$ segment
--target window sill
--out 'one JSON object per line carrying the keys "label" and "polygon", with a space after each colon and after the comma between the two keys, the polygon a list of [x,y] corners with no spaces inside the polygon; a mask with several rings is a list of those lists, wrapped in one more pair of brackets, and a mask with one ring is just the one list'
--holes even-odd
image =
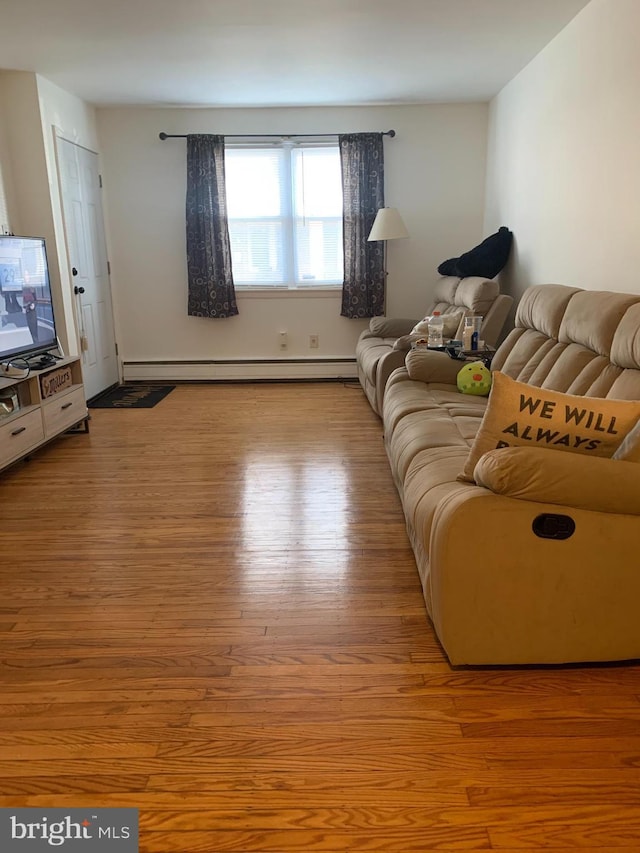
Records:
{"label": "window sill", "polygon": [[257,299],[268,298],[266,299],[283,298],[332,298],[341,297],[342,291],[342,286],[313,287],[305,288],[290,288],[268,287],[263,288],[255,287],[243,287],[235,286],[236,299],[250,298]]}

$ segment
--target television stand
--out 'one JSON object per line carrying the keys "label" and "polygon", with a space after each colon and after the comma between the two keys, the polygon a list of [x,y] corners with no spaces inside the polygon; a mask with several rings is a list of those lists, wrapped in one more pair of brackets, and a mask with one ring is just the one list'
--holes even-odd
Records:
{"label": "television stand", "polygon": [[33,369],[26,378],[0,378],[0,470],[6,468],[67,431],[87,423],[89,416],[84,393],[80,357],[68,357],[55,360],[45,368]]}

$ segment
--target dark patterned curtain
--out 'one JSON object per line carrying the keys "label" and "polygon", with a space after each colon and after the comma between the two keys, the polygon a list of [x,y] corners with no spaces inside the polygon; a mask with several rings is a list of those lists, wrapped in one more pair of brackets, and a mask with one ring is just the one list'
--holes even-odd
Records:
{"label": "dark patterned curtain", "polygon": [[385,300],[384,242],[366,242],[379,208],[384,207],[384,174],[383,137],[381,132],[339,135],[343,190],[343,225],[344,277],[341,315],[350,318],[367,318],[384,315]]}
{"label": "dark patterned curtain", "polygon": [[224,157],[224,137],[219,135],[187,135],[187,176],[186,221],[188,283],[188,314],[192,316],[216,318],[226,318],[238,314],[233,281],[226,203]]}

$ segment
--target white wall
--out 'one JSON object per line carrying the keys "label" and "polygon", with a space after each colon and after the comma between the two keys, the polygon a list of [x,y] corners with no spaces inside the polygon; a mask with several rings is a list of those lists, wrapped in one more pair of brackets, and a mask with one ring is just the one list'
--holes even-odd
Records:
{"label": "white wall", "polygon": [[485,229],[487,234],[503,223],[515,232],[514,254],[502,280],[516,297],[532,284],[559,283],[591,289],[640,292],[640,53],[637,42],[640,31],[640,0],[594,0],[490,103],[490,116]]}
{"label": "white wall", "polygon": [[[11,170],[9,166],[9,158],[10,160],[5,114],[1,96],[0,98],[0,233],[11,230],[11,220],[9,211],[10,205],[9,198],[11,194]],[[1,91],[1,80],[0,82],[0,93]]]}
{"label": "white wall", "polygon": [[72,288],[67,261],[55,154],[54,127],[66,137],[97,151],[97,138],[93,108],[32,72],[0,71],[0,225],[7,224],[15,233],[42,237],[46,239],[57,331],[66,353],[77,354],[77,334],[74,322]]}
{"label": "white wall", "polygon": [[[66,247],[63,215],[56,155],[55,139],[57,135],[95,152],[99,150],[94,108],[37,74],[39,107],[47,170],[47,176],[55,243],[55,260],[61,285],[61,295],[63,303],[63,319],[67,353],[75,355],[80,351],[75,316],[76,306]],[[60,327],[59,312],[56,316],[58,327]],[[48,252],[51,264],[51,247]]]}
{"label": "white wall", "polygon": [[21,234],[51,237],[50,203],[48,195],[43,141],[40,127],[36,75],[26,72],[0,71],[0,101],[2,108],[4,129],[2,151],[3,160],[2,169],[4,178],[7,182],[5,200],[7,217],[14,232]]}
{"label": "white wall", "polygon": [[[286,330],[291,338],[286,358],[320,358],[353,357],[357,337],[367,323],[340,318],[340,293],[315,297],[296,294],[284,296],[238,295],[240,315],[223,321],[188,317],[184,225],[186,145],[183,139],[160,141],[157,133],[294,133],[374,131],[396,129],[397,137],[385,140],[386,204],[399,207],[412,238],[388,243],[388,316],[421,317],[429,300],[429,289],[437,277],[436,266],[443,260],[468,250],[483,237],[487,104],[454,105],[303,109],[202,109],[102,108],[97,111],[98,130],[104,164],[106,203],[118,341],[123,360],[203,360],[283,357],[277,342],[277,331]],[[309,350],[308,335],[319,334],[320,349]]]}
{"label": "white wall", "polygon": [[51,204],[48,187],[46,160],[40,118],[36,75],[30,72],[0,71],[0,102],[2,109],[4,131],[1,142],[2,172],[6,182],[4,199],[6,222],[14,233],[22,235],[44,237],[47,243],[54,310],[59,326],[58,331],[62,341],[66,346],[64,312],[56,254]]}

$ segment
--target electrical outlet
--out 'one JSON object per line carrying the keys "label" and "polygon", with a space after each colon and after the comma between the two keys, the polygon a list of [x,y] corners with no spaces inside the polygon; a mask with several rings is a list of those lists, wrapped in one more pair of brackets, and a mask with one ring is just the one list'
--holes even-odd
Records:
{"label": "electrical outlet", "polygon": [[286,350],[288,346],[288,335],[286,331],[282,331],[278,333],[279,347],[282,350]]}
{"label": "electrical outlet", "polygon": [[319,348],[319,337],[317,334],[313,334],[309,336],[309,347],[312,348]]}

